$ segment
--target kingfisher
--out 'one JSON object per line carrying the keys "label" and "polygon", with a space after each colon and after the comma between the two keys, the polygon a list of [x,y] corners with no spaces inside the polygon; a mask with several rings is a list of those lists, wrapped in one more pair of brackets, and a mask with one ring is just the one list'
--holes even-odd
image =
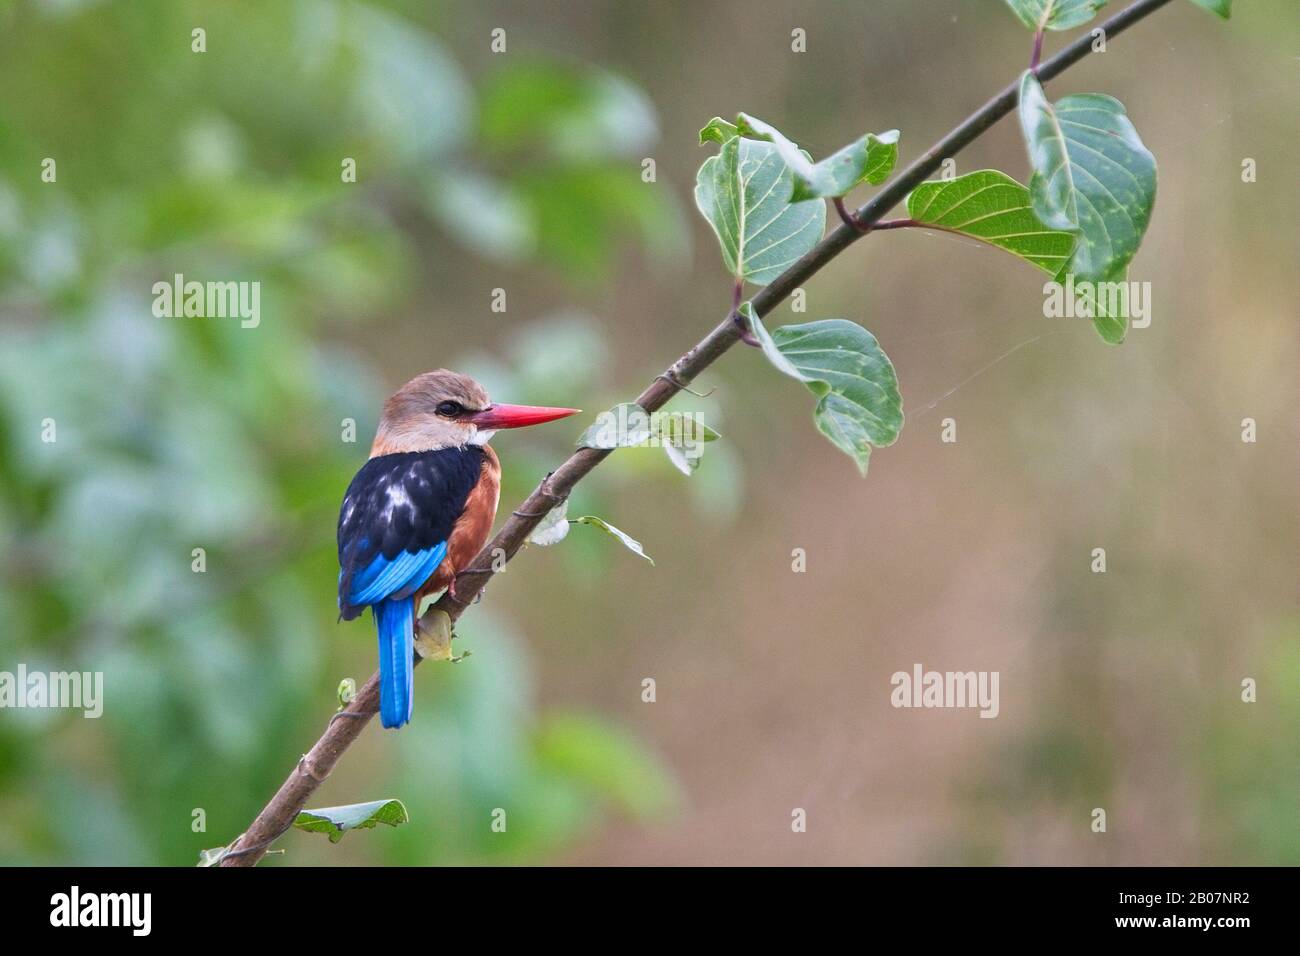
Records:
{"label": "kingfisher", "polygon": [[378,632],[381,724],[386,728],[400,728],[412,715],[414,652],[431,659],[451,660],[451,620],[445,612],[431,613],[429,623],[417,623],[416,613],[425,597],[448,589],[454,596],[456,575],[479,553],[493,525],[498,505],[501,469],[498,457],[487,443],[497,430],[540,424],[576,414],[578,409],[492,403],[482,385],[468,376],[439,368],[411,379],[386,400],[368,459],[350,483],[341,505],[337,533],[339,565],[338,602],[341,620],[352,620],[371,607]]}

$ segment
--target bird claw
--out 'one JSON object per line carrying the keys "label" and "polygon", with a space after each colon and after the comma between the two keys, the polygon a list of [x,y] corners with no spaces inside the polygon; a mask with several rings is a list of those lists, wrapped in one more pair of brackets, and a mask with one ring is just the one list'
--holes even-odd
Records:
{"label": "bird claw", "polygon": [[466,655],[455,657],[452,652],[452,642],[454,635],[450,616],[444,611],[435,608],[430,610],[416,622],[414,643],[417,653],[423,658],[428,660],[458,662]]}

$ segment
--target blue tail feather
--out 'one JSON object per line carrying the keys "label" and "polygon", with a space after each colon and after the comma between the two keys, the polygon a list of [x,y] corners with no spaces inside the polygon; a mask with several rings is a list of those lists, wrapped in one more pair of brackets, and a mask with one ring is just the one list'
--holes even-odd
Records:
{"label": "blue tail feather", "polygon": [[413,597],[397,600],[384,600],[372,606],[378,631],[380,686],[380,715],[383,728],[397,728],[408,722],[412,716],[413,693]]}

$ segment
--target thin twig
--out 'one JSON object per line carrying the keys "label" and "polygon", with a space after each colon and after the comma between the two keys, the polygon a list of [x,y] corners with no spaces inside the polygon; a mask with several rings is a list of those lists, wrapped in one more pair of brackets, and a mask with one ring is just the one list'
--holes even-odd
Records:
{"label": "thin twig", "polygon": [[[312,777],[294,770],[219,865],[223,866],[255,866],[273,840],[288,829],[319,784],[315,778],[324,779],[378,710],[378,674],[371,675],[344,712],[362,719],[333,721],[304,758],[316,771]],[[509,562],[544,515],[613,450],[582,448],[573,453],[509,516],[501,529],[470,564],[474,570],[463,574],[476,594],[495,573],[492,557],[499,551]],[[870,229],[929,175],[1016,107],[1019,83],[1014,81],[901,172],[853,215],[857,222]],[[733,309],[722,322],[673,364],[665,375],[657,376],[635,401],[649,413],[658,410],[680,390],[672,379],[692,380],[743,337]],[[755,315],[766,315],[863,234],[858,229],[844,223],[755,295],[751,303]],[[1089,33],[1040,66],[1038,76],[1045,83],[1090,53],[1093,40]],[[1138,0],[1101,25],[1110,39],[1166,4],[1171,0]],[[432,606],[456,620],[465,608],[445,594]]]}

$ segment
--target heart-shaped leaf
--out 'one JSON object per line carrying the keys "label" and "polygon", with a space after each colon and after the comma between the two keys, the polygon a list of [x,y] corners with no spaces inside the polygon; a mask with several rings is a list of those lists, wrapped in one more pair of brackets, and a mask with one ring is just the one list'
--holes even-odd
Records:
{"label": "heart-shaped leaf", "polygon": [[795,201],[817,198],[840,198],[864,181],[874,185],[884,181],[893,169],[897,160],[899,133],[896,129],[878,134],[868,133],[824,160],[814,163],[807,154],[770,124],[744,113],[739,113],[736,127],[741,135],[773,143],[793,174],[793,190],[790,198]]}
{"label": "heart-shaped leaf", "polygon": [[1136,253],[1150,219],[1156,193],[1156,164],[1152,153],[1144,146],[1119,100],[1100,94],[1071,95],[1052,105],[1032,72],[1026,71],[1021,81],[1019,114],[1033,169],[1029,190],[1035,213],[1049,227],[1079,233],[1069,270],[1082,279],[1098,280],[1124,269]]}
{"label": "heart-shaped leaf", "polygon": [[1192,0],[1192,2],[1201,7],[1217,14],[1224,19],[1230,18],[1231,12],[1231,4],[1232,0]]}
{"label": "heart-shaped leaf", "polygon": [[389,799],[344,806],[305,810],[300,812],[294,822],[293,826],[304,831],[326,833],[331,843],[339,842],[346,831],[371,828],[381,823],[390,826],[396,826],[409,821],[407,810],[399,799]]}
{"label": "heart-shaped leaf", "polygon": [[740,307],[767,357],[778,370],[804,383],[818,398],[814,419],[818,428],[830,441],[853,458],[865,476],[872,446],[883,447],[895,442],[903,424],[902,400],[894,367],[871,333],[849,320],[831,319],[795,326],[783,326],[769,334],[748,302]]}
{"label": "heart-shaped leaf", "polygon": [[1069,29],[1087,22],[1092,19],[1100,8],[1106,5],[1107,0],[1007,0],[1008,4],[1024,25],[1033,30],[1047,29],[1059,31]]}
{"label": "heart-shaped leaf", "polygon": [[719,239],[726,268],[735,278],[766,285],[817,244],[825,231],[826,204],[815,200],[790,202],[794,178],[774,145],[737,136],[726,141],[718,154],[706,160],[698,172],[695,194],[696,205],[710,223]]}
{"label": "heart-shaped leaf", "polygon": [[1076,241],[1075,233],[1045,227],[1034,212],[1027,188],[999,171],[982,169],[948,181],[932,181],[920,184],[909,196],[907,202],[910,219],[919,223],[974,238],[1001,248],[1054,275],[1068,262]]}

